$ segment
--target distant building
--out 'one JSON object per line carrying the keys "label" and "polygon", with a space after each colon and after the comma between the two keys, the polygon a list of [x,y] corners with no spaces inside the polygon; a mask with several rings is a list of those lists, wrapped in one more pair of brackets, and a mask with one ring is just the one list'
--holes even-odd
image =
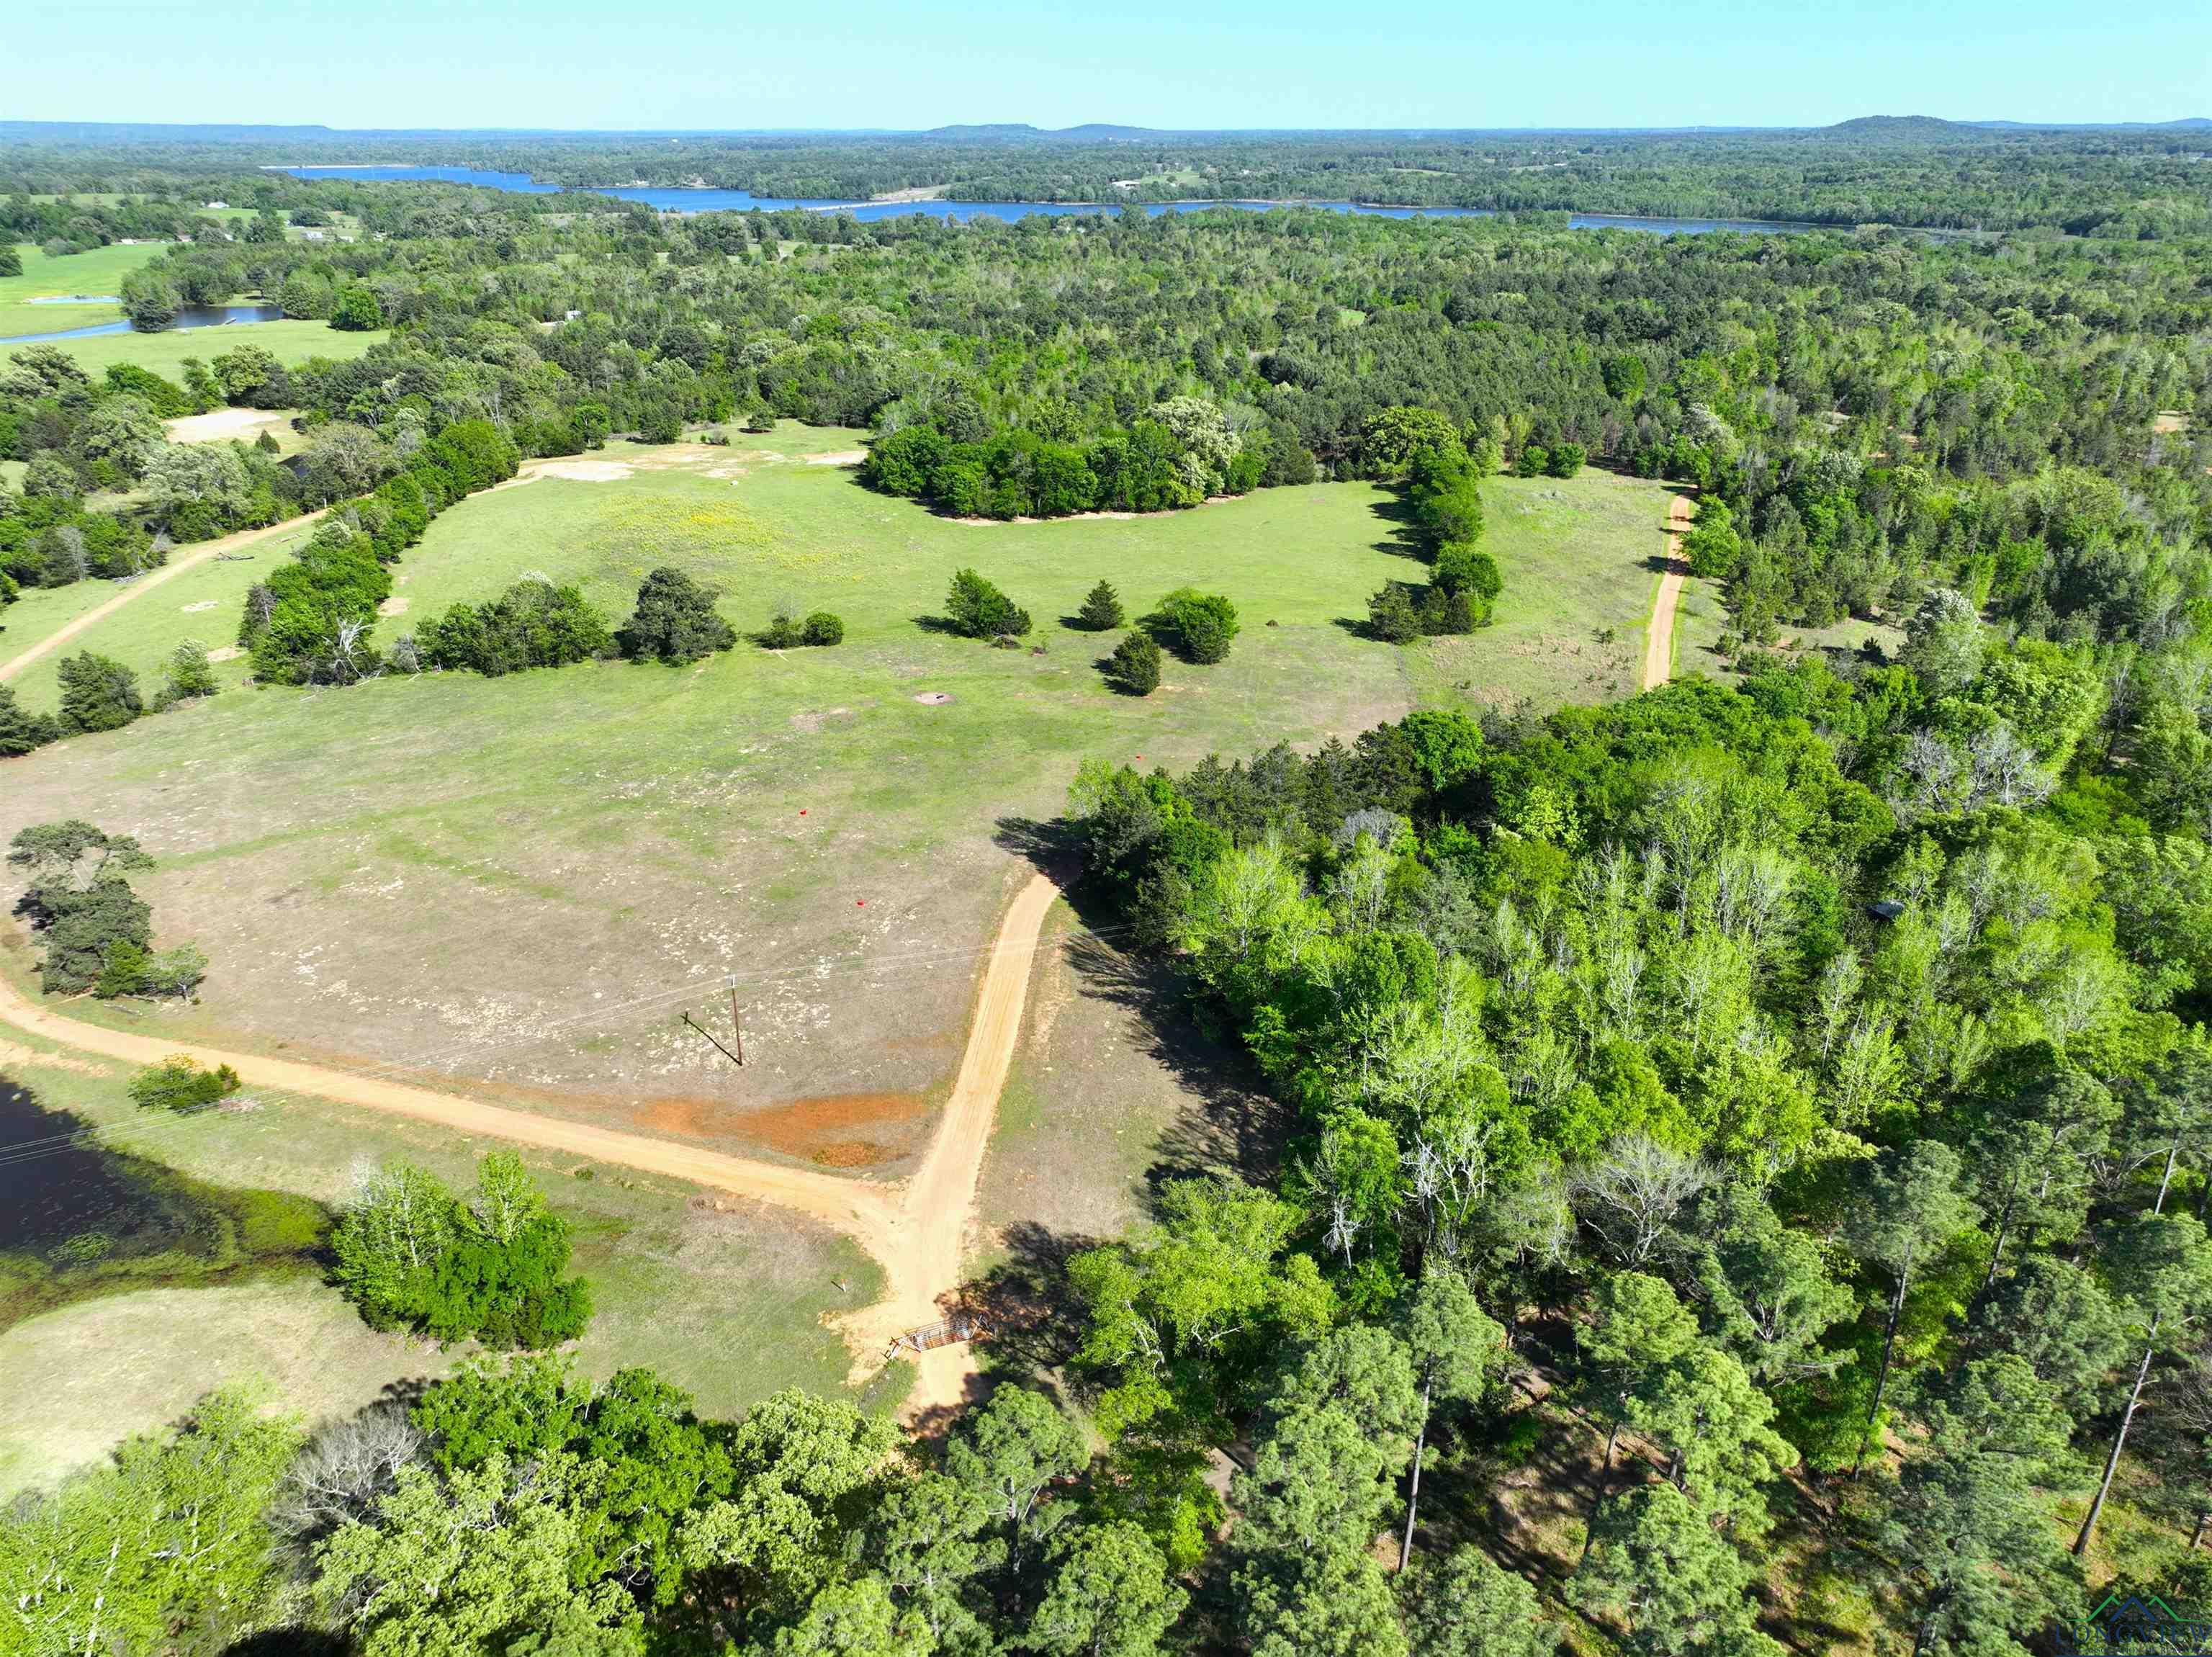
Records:
{"label": "distant building", "polygon": [[227,209],[228,204],[222,200],[216,199],[209,201],[204,204],[206,210],[222,210]]}

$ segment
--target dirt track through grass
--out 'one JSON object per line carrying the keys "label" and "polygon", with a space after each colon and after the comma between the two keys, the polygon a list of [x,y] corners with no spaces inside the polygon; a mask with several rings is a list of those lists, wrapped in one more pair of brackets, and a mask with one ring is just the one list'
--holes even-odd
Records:
{"label": "dirt track through grass", "polygon": [[1677,495],[1670,503],[1666,558],[1647,631],[1641,687],[1647,691],[1664,685],[1671,677],[1675,616],[1689,567],[1681,554],[1683,538],[1690,527],[1693,503],[1686,496]]}
{"label": "dirt track through grass", "polygon": [[[957,1291],[973,1221],[977,1185],[1000,1097],[1018,1043],[1033,959],[1057,886],[1040,874],[1025,885],[1002,922],[986,966],[967,1045],[950,1100],[915,1175],[902,1189],[763,1162],[299,1062],[203,1047],[82,1023],[36,1003],[0,976],[0,1018],[50,1040],[132,1063],[152,1063],[179,1052],[206,1067],[230,1064],[247,1084],[320,1097],[449,1128],[674,1178],[797,1211],[849,1235],[882,1265],[887,1283],[884,1300],[842,1320],[860,1380],[880,1366],[884,1349],[900,1333],[937,1319],[944,1299]],[[959,1402],[974,1364],[963,1344],[925,1353],[908,1407],[912,1413]]]}

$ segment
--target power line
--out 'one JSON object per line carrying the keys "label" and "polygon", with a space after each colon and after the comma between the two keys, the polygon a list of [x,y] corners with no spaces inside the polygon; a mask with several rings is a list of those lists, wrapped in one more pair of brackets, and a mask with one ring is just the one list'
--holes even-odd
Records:
{"label": "power line", "polygon": [[[181,1130],[207,1112],[196,1112],[151,1121],[135,1118],[115,1123],[91,1124],[73,1132],[0,1147],[0,1168],[68,1153],[110,1132],[156,1133]],[[692,993],[703,986],[693,984],[605,1007],[592,1008],[543,1026],[538,1030],[503,1041],[457,1046],[421,1061],[391,1061],[363,1069],[344,1069],[341,1073],[366,1079],[404,1068],[418,1069],[451,1053],[499,1051],[550,1039],[550,1033],[597,1014],[612,1014]],[[996,941],[976,948],[916,952],[878,959],[865,965],[878,967],[970,959],[998,952]],[[729,975],[730,986],[776,983],[796,978],[823,976],[818,966],[748,976]],[[1052,947],[1132,930],[1130,923],[1103,928],[1079,929],[1052,941]],[[1021,952],[1032,956],[1048,945],[1042,937]]]}

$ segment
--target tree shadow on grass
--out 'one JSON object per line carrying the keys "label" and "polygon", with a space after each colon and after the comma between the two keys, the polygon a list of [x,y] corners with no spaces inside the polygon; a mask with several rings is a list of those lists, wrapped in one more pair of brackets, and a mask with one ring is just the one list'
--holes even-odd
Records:
{"label": "tree shadow on grass", "polygon": [[1425,544],[1410,504],[1401,496],[1376,499],[1369,509],[1386,527],[1382,539],[1371,544],[1373,550],[1386,555],[1427,563]]}

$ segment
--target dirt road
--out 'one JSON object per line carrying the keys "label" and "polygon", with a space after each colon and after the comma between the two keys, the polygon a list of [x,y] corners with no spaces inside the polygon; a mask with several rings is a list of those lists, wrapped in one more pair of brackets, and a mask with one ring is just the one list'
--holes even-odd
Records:
{"label": "dirt road", "polygon": [[[793,1209],[854,1238],[884,1270],[884,1299],[840,1320],[860,1376],[879,1367],[884,1349],[898,1334],[939,1318],[939,1299],[957,1289],[981,1164],[1021,1026],[1031,965],[1056,886],[1041,874],[1021,890],[1001,924],[981,984],[969,1039],[945,1110],[916,1173],[902,1188],[745,1159],[699,1148],[506,1107],[349,1071],[118,1031],[71,1019],[32,1001],[0,978],[0,1020],[83,1051],[137,1063],[154,1063],[179,1052],[208,1067],[228,1063],[249,1084],[302,1093],[672,1178]],[[964,1344],[923,1354],[908,1414],[958,1403],[974,1364]]]}
{"label": "dirt road", "polygon": [[0,664],[0,683],[14,676],[37,660],[95,625],[133,600],[210,559],[311,522],[319,513],[305,515],[272,526],[240,532],[183,550],[163,564],[131,581],[112,597]]}
{"label": "dirt road", "polygon": [[1667,558],[1648,628],[1641,689],[1648,691],[1664,685],[1671,677],[1674,629],[1680,595],[1689,569],[1681,551],[1683,537],[1692,527],[1693,503],[1687,496],[1677,495],[1671,501],[1668,532]]}
{"label": "dirt road", "polygon": [[[0,682],[4,682],[36,661],[101,622],[125,605],[210,559],[245,547],[262,539],[309,525],[321,515],[320,509],[271,526],[243,531],[180,551],[167,563],[131,581],[112,597],[0,665]],[[514,478],[496,487],[535,481],[560,461],[527,462]]]}
{"label": "dirt road", "polygon": [[[967,1045],[942,1118],[919,1167],[902,1191],[890,1253],[882,1258],[889,1281],[886,1299],[849,1319],[847,1330],[863,1369],[872,1367],[887,1343],[901,1333],[940,1318],[939,1299],[958,1288],[980,1174],[1002,1090],[1020,1034],[1029,981],[1044,920],[1059,892],[1049,878],[1037,874],[1017,895],[1000,927],[981,987]],[[917,1380],[907,1406],[908,1415],[959,1403],[974,1362],[965,1344],[937,1349],[919,1356]]]}

